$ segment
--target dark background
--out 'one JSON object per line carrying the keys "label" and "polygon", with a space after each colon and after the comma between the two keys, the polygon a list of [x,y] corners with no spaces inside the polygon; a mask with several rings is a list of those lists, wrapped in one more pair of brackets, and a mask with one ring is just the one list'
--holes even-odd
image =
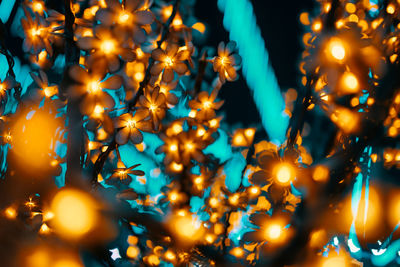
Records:
{"label": "dark background", "polygon": [[[299,17],[300,13],[305,11],[309,12],[314,9],[316,0],[251,0],[256,17],[257,23],[260,29],[270,56],[270,60],[278,80],[281,89],[285,90],[289,88],[298,88],[300,75],[298,69],[298,64],[303,47],[301,42],[301,38],[304,30],[299,21]],[[225,120],[230,124],[242,123],[244,127],[254,125],[260,122],[259,116],[248,87],[242,76],[238,81],[228,83],[224,86],[220,95],[225,101],[223,108],[225,111]],[[220,41],[229,42],[229,34],[223,27],[223,15],[217,7],[217,0],[197,0],[195,10],[195,14],[198,19],[206,24],[208,33],[206,44],[216,47]]]}

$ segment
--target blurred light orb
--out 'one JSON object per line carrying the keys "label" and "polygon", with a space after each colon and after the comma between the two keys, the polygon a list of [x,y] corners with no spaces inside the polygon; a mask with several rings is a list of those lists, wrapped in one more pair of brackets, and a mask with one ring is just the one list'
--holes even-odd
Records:
{"label": "blurred light orb", "polygon": [[105,54],[109,54],[115,50],[115,42],[111,40],[106,40],[102,42],[100,48]]}
{"label": "blurred light orb", "polygon": [[16,121],[11,130],[12,144],[12,149],[13,151],[25,166],[28,165],[34,167],[48,166],[49,156],[52,147],[56,140],[56,134],[58,126],[55,116],[44,111],[40,110],[32,110],[27,113],[23,113]]}
{"label": "blurred light orb", "polygon": [[345,72],[342,77],[341,79],[342,87],[343,85],[342,91],[346,93],[357,93],[359,88],[359,83],[357,78],[353,73],[349,72]]}
{"label": "blurred light orb", "polygon": [[267,240],[270,241],[278,240],[282,235],[282,226],[274,223],[274,224],[269,225],[266,229],[265,235]]}
{"label": "blurred light orb", "polygon": [[79,238],[86,234],[94,228],[98,216],[97,213],[95,200],[93,199],[87,194],[81,191],[74,189],[63,189],[56,194],[51,203],[51,209],[54,214],[54,226],[58,233],[65,237],[74,239]]}
{"label": "blurred light orb", "polygon": [[346,54],[346,50],[344,45],[342,41],[341,40],[337,38],[333,38],[328,44],[328,50],[331,56],[332,57],[337,61],[341,61],[345,59]]}
{"label": "blurred light orb", "polygon": [[344,257],[338,256],[336,257],[334,257],[326,259],[323,263],[321,267],[345,267],[347,266],[346,259]]}

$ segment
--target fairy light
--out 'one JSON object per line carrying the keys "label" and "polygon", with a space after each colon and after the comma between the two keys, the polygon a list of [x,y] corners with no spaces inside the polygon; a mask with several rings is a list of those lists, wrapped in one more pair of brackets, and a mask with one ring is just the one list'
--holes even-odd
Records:
{"label": "fairy light", "polygon": [[268,225],[265,230],[265,239],[268,241],[273,242],[278,240],[282,237],[283,233],[283,228],[280,224],[276,223],[272,223]]}
{"label": "fairy light", "polygon": [[342,75],[341,80],[341,84],[342,86],[341,91],[347,93],[357,93],[359,88],[359,83],[357,78],[353,73],[349,72],[346,72]]}
{"label": "fairy light", "polygon": [[176,144],[171,144],[169,147],[169,151],[174,152],[176,152],[178,149],[178,145]]}
{"label": "fairy light", "polygon": [[275,178],[278,183],[282,185],[288,185],[294,178],[294,172],[293,168],[290,164],[286,163],[281,163],[275,167],[273,171],[275,175]]}
{"label": "fairy light", "polygon": [[215,197],[211,197],[209,200],[209,205],[213,208],[217,207],[219,204],[219,202],[217,198]]}
{"label": "fairy light", "polygon": [[165,56],[164,63],[167,67],[172,67],[174,63],[172,58],[167,56],[166,58]]}
{"label": "fairy light", "polygon": [[164,255],[167,260],[172,261],[176,259],[176,255],[171,251],[170,250],[166,251]]}
{"label": "fairy light", "polygon": [[97,104],[96,105],[93,111],[93,115],[96,117],[97,117],[101,116],[104,112],[104,108],[101,105]]}
{"label": "fairy light", "polygon": [[130,119],[126,122],[126,126],[131,129],[136,128],[136,121],[134,119]]}
{"label": "fairy light", "polygon": [[113,52],[115,49],[115,42],[112,40],[106,40],[101,43],[100,48],[105,54],[109,54]]}
{"label": "fairy light", "polygon": [[4,215],[9,219],[15,219],[17,216],[17,210],[13,207],[11,206],[7,208],[4,211]]}
{"label": "fairy light", "polygon": [[336,38],[332,38],[328,44],[328,50],[330,54],[331,57],[335,60],[340,62],[344,60],[346,56],[346,50],[343,43],[340,39]]}
{"label": "fairy light", "polygon": [[118,18],[118,22],[121,24],[123,24],[127,23],[130,17],[130,14],[128,12],[124,11],[122,11]]}
{"label": "fairy light", "polygon": [[79,238],[88,233],[94,226],[97,219],[97,214],[95,210],[96,205],[93,199],[86,193],[73,189],[65,189],[58,192],[53,199],[51,205],[51,210],[54,214],[54,220],[53,218],[54,225],[58,233],[66,238],[71,239]]}
{"label": "fairy light", "polygon": [[394,14],[396,10],[396,9],[393,3],[390,3],[387,7],[386,12],[389,14]]}
{"label": "fairy light", "polygon": [[133,258],[133,259],[137,258],[140,253],[140,251],[138,247],[136,246],[129,246],[126,252],[126,254],[129,258]]}
{"label": "fairy light", "polygon": [[185,144],[185,148],[189,151],[190,151],[194,150],[195,146],[192,142],[188,142]]}
{"label": "fairy light", "polygon": [[171,169],[176,172],[179,172],[183,170],[183,165],[175,162],[172,162],[171,165]]}
{"label": "fairy light", "polygon": [[329,169],[327,167],[320,165],[319,165],[314,169],[312,177],[315,181],[319,182],[323,182],[328,180],[327,179],[329,178]]}
{"label": "fairy light", "polygon": [[153,104],[150,104],[149,109],[151,112],[155,112],[157,109],[158,108],[157,105]]}
{"label": "fairy light", "polygon": [[90,81],[87,85],[87,90],[90,94],[91,93],[95,94],[102,90],[100,83],[101,82],[95,81]]}
{"label": "fairy light", "polygon": [[239,258],[243,257],[244,255],[244,251],[243,249],[239,247],[237,247],[233,248],[230,252],[230,254],[231,254],[236,257]]}
{"label": "fairy light", "polygon": [[204,101],[202,104],[203,108],[206,109],[210,109],[212,106],[212,102],[210,101]]}

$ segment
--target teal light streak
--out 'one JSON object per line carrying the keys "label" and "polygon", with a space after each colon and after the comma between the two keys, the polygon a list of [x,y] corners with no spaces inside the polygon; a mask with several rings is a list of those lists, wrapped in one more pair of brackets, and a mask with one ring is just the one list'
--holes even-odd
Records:
{"label": "teal light streak", "polygon": [[280,144],[284,142],[289,119],[288,116],[283,113],[284,109],[284,102],[273,70],[269,63],[269,56],[267,51],[253,12],[253,8],[249,0],[218,0],[218,7],[224,14],[224,18],[223,23],[225,28],[230,34],[230,39],[236,42],[239,49],[239,53],[243,59],[243,73],[248,85],[253,92],[254,99],[262,120],[262,123],[272,141]]}

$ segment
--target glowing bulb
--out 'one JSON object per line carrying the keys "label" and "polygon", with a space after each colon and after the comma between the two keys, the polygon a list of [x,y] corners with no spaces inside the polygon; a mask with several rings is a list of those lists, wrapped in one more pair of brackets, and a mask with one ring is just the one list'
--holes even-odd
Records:
{"label": "glowing bulb", "polygon": [[172,144],[169,146],[169,150],[172,152],[174,152],[178,150],[178,148],[177,144]]}
{"label": "glowing bulb", "polygon": [[162,10],[162,13],[165,18],[167,18],[171,16],[173,11],[173,6],[171,5],[166,7],[165,6]]}
{"label": "glowing bulb", "polygon": [[39,233],[42,234],[46,234],[50,233],[51,229],[48,227],[46,223],[43,223],[39,230]]}
{"label": "glowing bulb", "polygon": [[93,113],[95,114],[92,114],[96,117],[100,116],[104,111],[103,107],[101,105],[97,104],[94,109]]}
{"label": "glowing bulb", "polygon": [[226,56],[224,56],[220,58],[220,64],[224,66],[225,65],[227,64],[229,60],[228,59]]}
{"label": "glowing bulb", "polygon": [[98,93],[101,89],[100,82],[96,81],[92,81],[87,84],[87,91],[90,93]]}
{"label": "glowing bulb", "polygon": [[215,197],[213,197],[209,199],[209,202],[210,206],[214,208],[218,206],[219,202],[217,198]]}
{"label": "glowing bulb", "polygon": [[173,64],[173,59],[170,57],[166,57],[164,60],[164,62],[167,67],[171,67],[174,63]]}
{"label": "glowing bulb", "polygon": [[237,247],[233,248],[230,252],[230,254],[231,254],[236,257],[239,258],[243,257],[244,255],[244,251],[243,249],[239,247]]}
{"label": "glowing bulb", "polygon": [[396,10],[394,5],[392,3],[388,5],[386,10],[388,14],[394,14]]}
{"label": "glowing bulb", "polygon": [[126,253],[129,258],[137,258],[140,253],[140,251],[138,247],[136,246],[129,246],[126,252]]}
{"label": "glowing bulb", "polygon": [[130,17],[130,14],[127,12],[123,11],[123,13],[122,11],[118,18],[118,22],[121,24],[123,24],[127,22]]}
{"label": "glowing bulb", "polygon": [[328,51],[329,49],[330,54],[335,60],[340,61],[344,60],[344,59],[346,55],[346,50],[342,41],[338,39],[335,39],[331,40],[328,46]]}
{"label": "glowing bulb", "polygon": [[34,4],[33,2],[32,8],[34,12],[42,12],[43,10],[43,5],[41,3],[37,2],[35,2]]}
{"label": "glowing bulb", "polygon": [[260,191],[259,187],[255,186],[252,186],[249,190],[252,195],[257,195],[261,192]]}
{"label": "glowing bulb", "polygon": [[203,136],[206,132],[206,130],[202,128],[201,128],[197,130],[197,136]]}
{"label": "glowing bulb", "polygon": [[112,40],[106,40],[104,41],[103,41],[100,47],[100,48],[105,54],[109,54],[115,50],[115,42]]}
{"label": "glowing bulb", "polygon": [[203,183],[203,178],[200,176],[196,177],[194,180],[194,184],[195,184],[199,185]]}
{"label": "glowing bulb", "polygon": [[202,104],[204,109],[208,109],[212,107],[212,102],[210,101],[204,101],[206,102],[202,102],[204,103]]}
{"label": "glowing bulb", "polygon": [[345,73],[344,73],[341,79],[343,88],[344,90],[342,91],[349,93],[354,93],[358,92],[359,84],[357,77],[352,73],[351,72],[347,72]]}
{"label": "glowing bulb", "polygon": [[172,162],[171,165],[172,170],[176,172],[179,172],[183,170],[183,165],[175,162]]}
{"label": "glowing bulb", "polygon": [[312,177],[315,181],[319,182],[323,182],[328,180],[327,179],[329,178],[329,169],[326,167],[321,165],[317,165],[319,166],[315,167]]}
{"label": "glowing bulb", "polygon": [[15,219],[17,216],[17,210],[13,207],[7,207],[9,208],[5,209],[4,213],[7,218],[10,219]]}
{"label": "glowing bulb", "polygon": [[239,202],[239,194],[235,194],[230,197],[229,198],[229,203],[232,205],[237,205]]}
{"label": "glowing bulb", "polygon": [[169,194],[169,198],[171,202],[176,202],[179,198],[179,194],[176,192],[172,192]]}
{"label": "glowing bulb", "polygon": [[277,166],[274,168],[275,175],[277,182],[283,185],[288,185],[294,178],[293,168],[290,164],[286,163],[282,163]]}
{"label": "glowing bulb", "polygon": [[96,203],[88,194],[75,189],[63,189],[57,193],[53,199],[51,205],[51,209],[54,214],[54,218],[53,220],[55,229],[66,238],[71,238],[73,239],[81,237],[92,230],[97,220]]}
{"label": "glowing bulb", "polygon": [[153,112],[157,109],[157,105],[153,104],[152,103],[149,107],[149,109],[152,113]]}
{"label": "glowing bulb", "polygon": [[251,128],[247,129],[244,131],[244,133],[245,135],[250,138],[254,136],[255,132],[255,130]]}
{"label": "glowing bulb", "polygon": [[179,124],[174,124],[172,128],[172,129],[175,135],[176,134],[180,134],[178,133],[182,132],[183,129],[181,125]]}
{"label": "glowing bulb", "polygon": [[176,257],[174,253],[170,251],[167,251],[164,256],[165,256],[166,259],[170,261],[176,260],[175,259]]}
{"label": "glowing bulb", "polygon": [[34,37],[39,36],[41,33],[41,29],[39,28],[35,29],[31,29],[31,35]]}
{"label": "glowing bulb", "polygon": [[136,126],[136,121],[132,119],[130,119],[129,121],[128,119],[126,126],[131,129],[135,128]]}
{"label": "glowing bulb", "polygon": [[190,142],[189,142],[185,144],[185,148],[189,151],[192,151],[194,148],[194,144]]}
{"label": "glowing bulb", "polygon": [[279,239],[281,236],[283,231],[282,230],[282,226],[278,224],[271,224],[266,228],[265,235],[265,236],[267,240],[272,242]]}
{"label": "glowing bulb", "polygon": [[322,25],[321,21],[317,21],[313,23],[312,28],[313,31],[318,32],[322,29]]}

